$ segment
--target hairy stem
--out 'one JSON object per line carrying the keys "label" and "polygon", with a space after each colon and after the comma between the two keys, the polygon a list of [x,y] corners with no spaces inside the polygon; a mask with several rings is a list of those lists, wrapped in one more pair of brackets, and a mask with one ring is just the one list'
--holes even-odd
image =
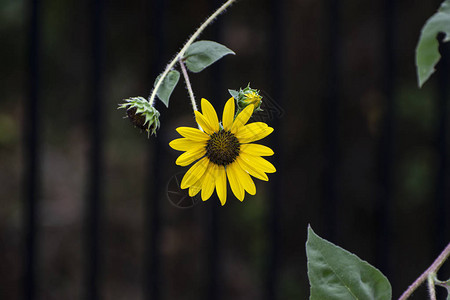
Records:
{"label": "hairy stem", "polygon": [[445,261],[450,255],[450,242],[438,257],[428,269],[419,277],[415,280],[401,296],[398,300],[404,300],[411,296],[414,291],[431,275],[432,277],[432,274],[436,274],[439,269]]}
{"label": "hairy stem", "polygon": [[237,0],[228,0],[220,7],[209,17],[207,18],[205,22],[201,24],[201,25],[189,39],[185,44],[182,49],[178,52],[170,63],[166,67],[164,71],[155,86],[152,92],[149,97],[149,101],[152,107],[155,101],[156,94],[163,81],[169,72],[175,65],[179,60],[181,60],[184,54],[188,48],[198,37],[209,24],[219,15],[226,10],[226,8]]}
{"label": "hairy stem", "polygon": [[430,300],[436,300],[436,295],[435,286],[434,279],[433,281],[434,274],[429,274],[428,279],[427,277],[428,290],[429,292]]}
{"label": "hairy stem", "polygon": [[186,68],[182,60],[180,58],[179,62],[182,72],[183,75],[185,80],[186,86],[187,87],[193,110],[196,111],[198,110],[195,99],[191,84],[189,78]]}

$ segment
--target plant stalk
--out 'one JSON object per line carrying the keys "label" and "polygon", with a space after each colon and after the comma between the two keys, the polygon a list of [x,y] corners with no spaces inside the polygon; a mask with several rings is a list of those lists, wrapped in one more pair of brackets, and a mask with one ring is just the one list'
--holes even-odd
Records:
{"label": "plant stalk", "polygon": [[194,94],[192,88],[189,78],[188,73],[183,61],[180,58],[179,62],[182,72],[183,75],[185,80],[186,86],[187,87],[193,110],[194,111],[198,111],[198,109],[196,103]]}
{"label": "plant stalk", "polygon": [[428,288],[430,299],[431,300],[437,300],[436,298],[435,283],[433,277],[434,279],[434,274],[429,274],[428,278],[427,279]]}
{"label": "plant stalk", "polygon": [[432,274],[436,274],[439,269],[446,260],[450,255],[450,243],[449,243],[439,256],[436,259],[429,268],[416,279],[400,297],[398,300],[404,300],[411,296],[414,291],[431,275],[432,277]]}
{"label": "plant stalk", "polygon": [[150,95],[148,100],[153,107],[155,101],[157,92],[162,83],[169,72],[175,65],[179,60],[181,60],[184,54],[189,47],[198,37],[209,24],[219,15],[227,9],[230,5],[237,0],[228,0],[220,7],[209,17],[206,20],[195,32],[188,40],[183,47],[175,56],[171,62],[167,65],[164,71],[157,82],[151,94]]}

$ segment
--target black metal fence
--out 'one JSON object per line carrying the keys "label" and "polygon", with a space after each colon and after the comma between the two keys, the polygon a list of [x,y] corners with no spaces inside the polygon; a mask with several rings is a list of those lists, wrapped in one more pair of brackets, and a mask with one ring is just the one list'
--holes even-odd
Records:
{"label": "black metal fence", "polygon": [[[397,187],[399,183],[400,162],[407,148],[418,146],[403,136],[414,139],[414,132],[405,132],[408,122],[400,116],[399,91],[406,82],[414,95],[413,47],[405,48],[417,40],[420,27],[439,3],[430,4],[421,12],[420,5],[404,1],[385,0],[367,5],[368,11],[361,11],[364,5],[354,1],[327,0],[316,2],[272,1],[240,1],[213,25],[204,38],[246,44],[240,40],[251,38],[260,49],[243,49],[245,59],[259,62],[238,61],[242,68],[227,68],[223,61],[197,82],[200,89],[205,86],[217,107],[221,107],[230,81],[242,75],[257,75],[242,80],[266,83],[264,89],[284,111],[283,117],[270,120],[275,132],[269,141],[276,154],[272,160],[278,169],[265,187],[258,186],[263,196],[245,201],[264,201],[264,207],[259,214],[262,224],[257,233],[248,228],[244,236],[259,235],[258,262],[249,272],[230,262],[234,250],[243,249],[229,244],[240,240],[224,233],[229,225],[243,216],[236,212],[242,207],[221,208],[215,198],[184,212],[205,219],[197,264],[179,267],[189,277],[200,277],[205,281],[195,287],[179,288],[186,293],[183,298],[227,299],[245,297],[235,285],[223,283],[233,275],[257,295],[267,299],[289,299],[307,296],[306,263],[302,246],[305,242],[306,224],[311,222],[321,235],[350,249],[380,268],[394,283],[394,294],[398,294],[426,265],[450,238],[449,218],[448,121],[448,47],[442,46],[443,59],[436,75],[428,85],[425,101],[434,102],[433,128],[425,139],[433,157],[431,164],[431,187],[416,204],[401,203],[402,194]],[[86,100],[85,134],[88,144],[83,239],[82,271],[78,295],[83,299],[134,299],[135,293],[146,299],[166,299],[175,293],[166,290],[176,288],[167,284],[173,274],[164,267],[168,262],[163,249],[168,233],[165,229],[176,207],[167,207],[166,190],[167,147],[165,134],[174,130],[175,117],[160,105],[164,129],[143,148],[136,142],[139,151],[147,152],[143,193],[142,264],[140,279],[141,292],[131,291],[117,296],[112,291],[105,297],[105,279],[108,274],[105,264],[107,225],[105,178],[109,176],[106,159],[107,143],[115,134],[107,124],[120,121],[116,115],[107,116],[104,107],[113,105],[129,95],[118,95],[114,100],[106,99],[111,83],[105,84],[112,43],[109,24],[123,3],[96,0],[79,2],[85,9],[79,20],[88,34],[88,72],[85,76],[90,96]],[[28,32],[27,95],[23,105],[23,211],[23,253],[15,267],[23,266],[16,289],[10,290],[2,284],[5,295],[0,298],[53,299],[51,287],[39,288],[39,280],[48,273],[42,273],[42,223],[44,118],[48,112],[44,111],[43,77],[44,41],[44,22],[51,6],[46,1],[32,0],[24,4],[29,14]],[[135,2],[142,10],[140,17],[130,14],[128,18],[146,17],[138,23],[144,26],[141,32],[133,32],[137,42],[124,47],[146,47],[149,53],[143,59],[147,74],[138,87],[148,88],[174,50],[173,45],[183,42],[183,14],[194,24],[220,4],[218,0],[186,4],[161,0],[143,1]],[[367,110],[368,128],[374,113],[376,131],[367,142],[368,129],[353,133],[354,126],[365,123],[357,119],[366,115],[354,108],[353,95],[375,107]],[[368,158],[370,162],[366,174],[373,176],[361,190],[350,191],[361,183],[359,164],[365,165]],[[353,66],[378,75],[365,78],[352,78],[359,73],[347,71]],[[245,20],[258,29],[246,36]],[[350,83],[354,80],[366,88],[366,94]],[[362,60],[355,63],[348,54],[363,56]],[[365,154],[352,157],[351,152],[361,148]],[[354,31],[354,26],[368,27],[366,31]],[[312,68],[308,59],[317,60],[317,68]],[[418,263],[405,267],[405,263],[416,261],[419,254]],[[312,70],[319,74],[304,78]],[[301,98],[311,98],[316,104],[309,103]],[[355,200],[358,195],[363,197],[360,204]],[[375,37],[360,37],[375,32]],[[307,71],[298,71],[303,63]],[[406,49],[408,61],[402,59]],[[357,11],[361,16],[349,15]],[[414,217],[419,212],[426,216]],[[183,108],[174,108],[181,114]],[[230,285],[237,289],[229,292]],[[254,73],[247,69],[253,65]],[[414,23],[404,24],[414,18]],[[123,121],[120,126],[130,126]],[[145,139],[143,134],[135,139]],[[178,29],[181,33],[172,37]],[[313,50],[307,50],[309,42]]]}

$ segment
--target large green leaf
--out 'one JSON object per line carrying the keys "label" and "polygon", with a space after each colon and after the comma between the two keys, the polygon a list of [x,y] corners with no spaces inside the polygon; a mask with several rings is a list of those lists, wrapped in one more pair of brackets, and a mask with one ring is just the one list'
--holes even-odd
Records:
{"label": "large green leaf", "polygon": [[[169,98],[178,82],[180,77],[180,73],[176,70],[171,70],[164,79],[162,83],[159,87],[157,93],[158,98],[168,107],[169,103]],[[156,87],[156,84],[159,80],[161,76],[160,74],[156,79],[154,84]]]}
{"label": "large green leaf", "polygon": [[385,276],[378,270],[366,262],[360,259],[355,255],[317,236],[309,226],[308,228],[308,239],[306,245],[306,250],[308,262],[308,275],[311,287],[311,291],[310,300],[345,300],[349,299],[368,300],[391,300],[391,285]]}
{"label": "large green leaf", "polygon": [[198,41],[190,45],[186,51],[183,57],[183,61],[184,60],[188,69],[194,73],[198,73],[224,56],[230,54],[235,54],[232,50],[216,42],[202,40],[204,41]]}
{"label": "large green leaf", "polygon": [[441,32],[445,34],[444,40],[442,41],[446,42],[450,40],[450,0],[446,0],[441,5],[437,13],[429,18],[423,27],[421,33],[416,50],[416,61],[417,73],[419,88],[423,85],[435,71],[435,66],[441,57],[438,50],[439,44],[437,40],[437,35]]}

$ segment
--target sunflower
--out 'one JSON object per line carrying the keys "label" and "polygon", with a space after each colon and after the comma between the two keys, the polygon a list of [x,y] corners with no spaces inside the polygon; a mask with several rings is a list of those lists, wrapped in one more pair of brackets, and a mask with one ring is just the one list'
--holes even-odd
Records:
{"label": "sunflower", "polygon": [[233,194],[242,202],[246,191],[253,196],[256,192],[256,187],[250,175],[261,180],[268,181],[267,173],[272,173],[276,171],[275,166],[260,156],[270,156],[274,153],[269,147],[250,143],[268,136],[274,129],[262,122],[255,122],[246,125],[254,110],[254,105],[250,104],[235,117],[235,103],[234,98],[230,98],[225,105],[223,113],[222,123],[219,122],[215,109],[207,99],[201,99],[202,113],[195,111],[196,121],[201,129],[186,127],[180,127],[175,130],[183,137],[173,140],[169,144],[174,150],[186,151],[177,158],[176,165],[187,166],[194,162],[196,163],[187,171],[182,180],[181,189],[189,188],[189,194],[192,198],[201,191],[201,197],[204,202],[210,198],[215,189],[222,205],[226,203],[227,191],[227,177]]}

